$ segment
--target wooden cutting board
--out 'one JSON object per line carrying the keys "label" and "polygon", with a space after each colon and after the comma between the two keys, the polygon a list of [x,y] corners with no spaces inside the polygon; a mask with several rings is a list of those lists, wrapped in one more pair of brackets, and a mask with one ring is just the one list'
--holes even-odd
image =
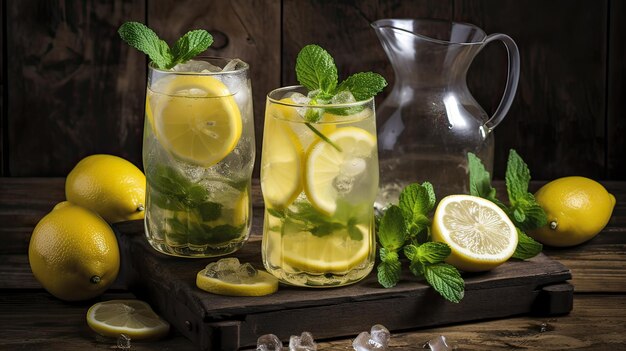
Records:
{"label": "wooden cutting board", "polygon": [[[528,261],[511,261],[489,272],[478,274],[465,274],[465,296],[461,303],[451,303],[443,299],[430,287],[417,281],[408,273],[395,288],[383,289],[377,282],[375,274],[371,274],[361,282],[346,287],[327,289],[312,289],[281,286],[276,294],[262,297],[229,297],[210,294],[195,287],[195,274],[216,259],[183,259],[160,254],[150,247],[145,238],[142,220],[115,225],[122,255],[122,263],[128,288],[140,298],[149,302],[160,315],[203,350],[232,350],[255,345],[259,335],[273,333],[286,342],[290,335],[299,335],[303,331],[309,331],[318,339],[353,336],[375,324],[382,324],[392,331],[485,319],[501,318],[521,314],[555,315],[569,313],[573,304],[573,287],[565,281],[572,278],[570,272],[566,267],[542,254]],[[261,268],[260,237],[256,236],[233,256]]]}

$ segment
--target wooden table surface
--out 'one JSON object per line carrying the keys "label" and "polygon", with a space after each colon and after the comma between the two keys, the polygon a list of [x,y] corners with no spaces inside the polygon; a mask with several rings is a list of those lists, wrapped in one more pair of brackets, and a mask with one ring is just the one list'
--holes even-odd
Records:
{"label": "wooden table surface", "polygon": [[[569,315],[554,317],[519,316],[505,319],[458,324],[429,329],[411,330],[393,333],[390,343],[390,350],[420,350],[426,341],[439,335],[444,335],[462,350],[506,350],[513,349],[536,350],[626,350],[626,182],[603,182],[607,189],[616,196],[617,204],[607,227],[593,240],[577,247],[565,249],[545,249],[544,253],[570,268],[573,276],[571,283],[575,286],[574,309]],[[27,251],[30,235],[37,222],[57,203],[64,199],[64,178],[0,178],[0,234],[4,240],[0,246],[0,349],[15,350],[70,350],[115,349],[116,340],[100,337],[89,329],[85,320],[86,311],[94,302],[112,299],[133,297],[118,282],[106,293],[93,301],[81,303],[69,303],[58,300],[46,292],[33,277],[28,262]],[[132,342],[133,350],[194,350],[192,343],[174,331],[166,339],[156,342]],[[351,339],[318,342],[318,350],[351,350]],[[257,184],[253,195],[256,213],[260,213],[262,204]],[[254,234],[259,234],[260,217],[255,215]],[[496,183],[501,190],[502,184]]]}

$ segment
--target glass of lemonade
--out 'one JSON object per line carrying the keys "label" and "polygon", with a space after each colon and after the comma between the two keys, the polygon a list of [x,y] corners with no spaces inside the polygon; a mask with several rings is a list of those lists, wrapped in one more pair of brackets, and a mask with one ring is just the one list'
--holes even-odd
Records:
{"label": "glass of lemonade", "polygon": [[250,187],[255,150],[251,90],[247,64],[241,61],[218,58],[202,58],[175,66],[172,70],[162,70],[150,65],[148,79],[143,147],[143,162],[147,180],[145,225],[147,238],[152,247],[165,254],[187,257],[208,257],[229,254],[241,247],[249,236],[251,221]]}
{"label": "glass of lemonade", "polygon": [[[310,105],[306,89],[300,86],[278,88],[267,95],[261,166],[261,183],[265,206],[262,252],[264,267],[284,283],[298,286],[321,287],[341,286],[359,281],[373,269],[375,255],[374,220],[373,204],[377,194],[379,176],[374,101],[373,97],[365,101]],[[306,114],[315,114],[319,120],[313,124],[305,121]]]}

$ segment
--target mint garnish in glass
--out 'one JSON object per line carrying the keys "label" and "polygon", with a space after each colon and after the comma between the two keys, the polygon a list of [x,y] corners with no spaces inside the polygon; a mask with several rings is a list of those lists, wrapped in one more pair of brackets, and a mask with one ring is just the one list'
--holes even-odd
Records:
{"label": "mint garnish in glass", "polygon": [[143,24],[136,22],[126,22],[119,28],[118,32],[121,38],[132,47],[146,54],[157,68],[162,69],[170,69],[180,63],[184,63],[188,61],[204,51],[213,43],[213,37],[206,31],[201,29],[190,31],[176,41],[172,48],[164,41],[160,39],[154,31]]}
{"label": "mint garnish in glass", "polygon": [[316,109],[307,109],[303,117],[306,121],[305,125],[323,140],[339,151],[342,149],[331,141],[311,124],[319,121],[325,109],[319,106],[330,104],[328,111],[338,115],[344,115],[357,112],[349,109],[342,109],[332,108],[333,104],[341,104],[367,100],[375,96],[387,86],[387,82],[381,75],[371,72],[365,72],[353,74],[339,84],[337,68],[331,55],[324,49],[317,45],[311,44],[302,48],[297,57],[295,68],[298,82],[309,90],[309,95],[295,102],[316,105]]}

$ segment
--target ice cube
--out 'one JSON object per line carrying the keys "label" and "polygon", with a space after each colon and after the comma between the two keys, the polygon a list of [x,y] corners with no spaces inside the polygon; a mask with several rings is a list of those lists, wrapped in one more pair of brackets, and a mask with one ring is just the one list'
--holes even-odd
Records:
{"label": "ice cube", "polygon": [[240,265],[240,261],[236,258],[234,257],[230,257],[228,258],[224,258],[217,261],[216,270],[217,271],[236,271],[238,270]]}
{"label": "ice cube", "polygon": [[195,72],[202,73],[219,72],[223,69],[206,61],[194,60],[190,60],[186,62],[178,64],[171,69],[172,71],[179,72]]}
{"label": "ice cube", "polygon": [[305,331],[299,336],[291,335],[289,343],[289,351],[317,351],[317,345],[314,341],[313,337],[311,333]]}
{"label": "ice cube", "polygon": [[387,347],[390,339],[390,333],[387,328],[380,324],[377,324],[371,327],[370,334],[370,342],[375,344],[380,347],[385,348]]}
{"label": "ice cube", "polygon": [[117,349],[122,350],[130,350],[131,348],[131,339],[128,335],[121,333],[117,339]]}
{"label": "ice cube", "polygon": [[210,262],[205,268],[205,276],[212,278],[216,278],[217,276],[217,262]]}
{"label": "ice cube", "polygon": [[256,276],[257,275],[257,271],[254,266],[253,267],[250,263],[247,263],[240,265],[237,274],[241,280],[241,281],[245,281]]}
{"label": "ice cube", "polygon": [[331,98],[331,103],[334,104],[340,104],[351,103],[356,102],[356,100],[352,93],[348,91],[341,91]]}
{"label": "ice cube", "polygon": [[244,64],[245,63],[241,60],[236,58],[237,59],[233,59],[226,64],[222,70],[224,72],[234,71],[235,70],[239,68],[239,66],[243,66]]}
{"label": "ice cube", "polygon": [[282,343],[276,335],[272,334],[266,334],[261,336],[257,340],[257,346],[256,351],[282,351]]}
{"label": "ice cube", "polygon": [[452,351],[457,349],[456,345],[449,344],[445,336],[441,335],[437,337],[428,341],[424,344],[424,349],[428,349],[432,351]]}
{"label": "ice cube", "polygon": [[220,270],[216,272],[216,278],[222,281],[235,284],[239,284],[242,283],[237,270],[224,269],[226,270]]}
{"label": "ice cube", "polygon": [[370,332],[363,332],[358,335],[354,340],[352,345],[354,350],[359,351],[383,351],[387,350],[388,345],[390,337],[389,331],[383,325],[377,324],[371,327]]}
{"label": "ice cube", "polygon": [[311,99],[308,97],[300,93],[289,93],[285,95],[285,98],[290,98],[294,101],[293,102],[297,104],[308,105]]}

